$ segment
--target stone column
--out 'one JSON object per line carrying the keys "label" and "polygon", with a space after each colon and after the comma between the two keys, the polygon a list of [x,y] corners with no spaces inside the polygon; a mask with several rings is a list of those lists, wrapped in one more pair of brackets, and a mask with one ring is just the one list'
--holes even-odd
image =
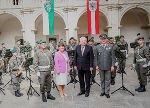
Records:
{"label": "stone column", "polygon": [[24,22],[24,26],[22,32],[23,30],[23,39],[28,42],[29,42],[31,46],[35,46],[35,33],[36,29],[35,31],[35,25],[33,20],[32,19],[32,12],[34,12],[30,9],[25,9],[20,12],[22,13],[24,17],[23,16],[24,20],[23,18]]}
{"label": "stone column", "polygon": [[71,37],[73,37],[77,39],[77,31],[76,27],[77,29],[76,24],[77,20],[76,16],[78,16],[76,14],[77,8],[65,8],[62,10],[64,10],[67,23],[65,30],[66,30],[66,41],[68,42]]}

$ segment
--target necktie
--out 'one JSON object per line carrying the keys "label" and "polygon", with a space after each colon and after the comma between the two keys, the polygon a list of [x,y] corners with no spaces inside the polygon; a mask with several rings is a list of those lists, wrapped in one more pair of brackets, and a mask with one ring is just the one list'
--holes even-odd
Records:
{"label": "necktie", "polygon": [[83,56],[84,50],[84,46],[81,47],[82,56]]}

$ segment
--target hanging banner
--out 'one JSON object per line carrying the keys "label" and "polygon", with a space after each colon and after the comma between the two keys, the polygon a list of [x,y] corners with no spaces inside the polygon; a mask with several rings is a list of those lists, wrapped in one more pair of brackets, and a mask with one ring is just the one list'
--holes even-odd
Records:
{"label": "hanging banner", "polygon": [[54,35],[54,0],[43,0],[43,35]]}
{"label": "hanging banner", "polygon": [[87,0],[87,8],[88,22],[88,34],[99,34],[99,0]]}

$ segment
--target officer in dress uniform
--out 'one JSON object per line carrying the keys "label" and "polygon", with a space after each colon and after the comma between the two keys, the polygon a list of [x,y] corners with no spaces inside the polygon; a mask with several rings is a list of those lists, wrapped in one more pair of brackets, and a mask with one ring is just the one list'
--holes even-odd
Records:
{"label": "officer in dress uniform", "polygon": [[[47,48],[46,50],[46,41],[44,40],[43,39],[40,43],[40,49],[35,53],[33,61],[34,67],[38,77],[40,85],[40,91],[42,95],[42,100],[43,102],[47,102],[47,99],[55,100],[55,96],[54,98],[50,93],[51,89],[51,71],[54,69],[52,69],[54,64],[52,54]],[[47,97],[46,99],[45,92],[47,92]]]}
{"label": "officer in dress uniform", "polygon": [[[124,58],[127,58],[128,56],[128,44],[125,40],[123,35],[120,35],[120,41],[118,42],[117,43],[116,49],[120,51],[121,51],[121,52],[124,56]],[[118,58],[117,56],[118,65],[119,63],[119,68],[118,73],[120,73],[122,72],[120,71],[125,69],[126,62],[126,59],[122,60],[122,58]],[[123,73],[124,73],[124,72],[123,71]]]}
{"label": "officer in dress uniform", "polygon": [[145,87],[147,84],[147,77],[146,75],[148,70],[147,69],[148,66],[150,66],[150,57],[149,48],[145,45],[144,41],[144,37],[142,36],[137,39],[137,40],[139,44],[139,46],[135,48],[134,55],[134,62],[133,66],[135,69],[137,73],[138,78],[140,85],[141,86],[134,90],[140,92],[144,92],[146,91]]}
{"label": "officer in dress uniform", "polygon": [[22,65],[20,58],[17,57],[18,53],[17,55],[17,51],[18,50],[14,49],[11,51],[13,55],[10,59],[9,64],[9,66],[11,71],[11,75],[10,73],[12,79],[13,85],[13,89],[15,93],[15,96],[18,97],[23,96],[22,92],[21,94],[20,91],[20,86],[21,80],[22,76],[21,78],[22,74],[21,69],[21,63]]}
{"label": "officer in dress uniform", "polygon": [[[118,64],[117,60],[116,59],[116,55],[115,58],[115,63],[114,70],[115,71],[111,72],[111,85],[115,85],[115,82],[116,72]],[[108,37],[108,40],[109,44],[113,45],[114,53],[116,50],[117,46],[114,42],[114,38],[112,37]]]}
{"label": "officer in dress uniform", "polygon": [[[66,46],[66,50],[67,52],[75,51],[77,45],[76,45],[73,37],[72,36],[69,40],[69,44]],[[71,77],[70,83],[73,83],[74,79],[74,77],[75,79],[77,75],[77,71],[73,69],[70,71],[70,79]],[[72,68],[73,66],[74,54],[69,53],[70,65]],[[76,79],[75,82],[77,82]],[[75,52],[71,52],[73,53]]]}
{"label": "officer in dress uniform", "polygon": [[[95,82],[96,70],[95,61],[93,59],[93,70],[91,74],[92,74],[91,79],[91,80],[94,84],[96,81]],[[88,42],[88,45],[91,46],[92,46],[93,50],[94,57],[93,58],[95,57],[96,45],[94,45],[94,37],[91,37]]]}
{"label": "officer in dress uniform", "polygon": [[96,70],[99,70],[100,73],[101,85],[102,90],[100,91],[102,91],[100,96],[104,96],[104,95],[108,98],[110,98],[109,91],[110,91],[110,87],[111,73],[112,72],[114,71],[115,61],[113,46],[114,45],[109,44],[107,38],[108,36],[105,34],[101,34],[100,37],[100,43],[102,44],[98,45],[97,45],[95,53],[95,60]]}

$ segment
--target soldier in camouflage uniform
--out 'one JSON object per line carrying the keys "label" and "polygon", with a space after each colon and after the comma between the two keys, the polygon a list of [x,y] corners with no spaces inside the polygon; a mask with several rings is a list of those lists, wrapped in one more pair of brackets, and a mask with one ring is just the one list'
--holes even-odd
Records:
{"label": "soldier in camouflage uniform", "polygon": [[[115,85],[115,82],[116,72],[118,64],[117,60],[116,59],[116,55],[115,58],[115,63],[114,70],[115,71],[111,72],[111,85]],[[116,51],[117,46],[114,42],[114,38],[112,37],[108,37],[108,40],[109,44],[113,45],[114,52]],[[115,54],[116,53],[114,53],[114,54]]]}
{"label": "soldier in camouflage uniform", "polygon": [[[120,35],[120,40],[121,41],[117,42],[116,50],[120,50],[124,57],[125,58],[129,57],[128,56],[128,43],[124,40],[124,36],[122,35]],[[122,72],[120,71],[125,69],[126,62],[126,59],[122,60],[122,58],[118,58],[117,56],[118,65],[119,63],[119,68],[118,73],[120,73]],[[121,46],[125,47],[123,49],[119,47]]]}
{"label": "soldier in camouflage uniform", "polygon": [[24,94],[20,93],[20,89],[21,77],[22,79],[21,74],[19,75],[15,74],[18,72],[16,71],[21,71],[21,63],[20,58],[17,57],[17,51],[18,50],[14,49],[11,51],[13,55],[10,59],[9,64],[9,66],[11,71],[11,75],[10,73],[12,79],[14,92],[15,92],[15,96],[17,97],[24,96],[22,95]]}
{"label": "soldier in camouflage uniform", "polygon": [[[95,78],[96,74],[96,70],[95,61],[93,59],[94,64],[93,62],[93,69],[91,78],[91,82],[95,83],[96,82],[94,78]],[[88,45],[92,46],[93,50],[94,57],[93,58],[95,57],[96,45],[94,45],[94,37],[91,37],[89,40]]]}
{"label": "soldier in camouflage uniform", "polygon": [[[49,50],[46,49],[46,41],[42,40],[40,43],[40,49],[35,53],[33,61],[34,66],[35,70],[36,74],[37,73],[40,85],[40,91],[42,95],[42,100],[43,102],[47,102],[47,99],[55,100],[55,96],[54,98],[50,93],[51,89],[51,71],[54,69],[52,69],[54,64],[52,54]],[[46,99],[45,92],[47,92],[47,97]]]}
{"label": "soldier in camouflage uniform", "polygon": [[[76,44],[74,43],[74,39],[72,36],[69,41],[69,43],[66,47],[66,51],[69,52],[70,51],[74,51],[76,48]],[[74,79],[77,75],[77,71],[75,70],[73,69],[75,68],[71,69],[70,74],[70,79],[71,77],[70,83],[73,83]],[[73,63],[74,55],[73,55],[69,53],[68,52],[70,61],[70,66],[73,67]],[[75,82],[77,82],[76,79]]]}
{"label": "soldier in camouflage uniform", "polygon": [[21,40],[19,39],[16,40],[16,46],[15,44],[14,49],[16,49],[18,54],[20,53]]}
{"label": "soldier in camouflage uniform", "polygon": [[0,64],[1,62],[0,71],[0,85],[3,85],[5,83],[2,83],[2,74],[4,71],[3,67],[4,69],[4,61],[0,53]]}
{"label": "soldier in camouflage uniform", "polygon": [[139,46],[135,48],[134,55],[134,62],[133,66],[135,69],[137,73],[138,78],[140,85],[141,86],[134,90],[140,92],[144,92],[146,91],[145,87],[147,84],[147,77],[146,75],[148,70],[147,69],[148,66],[150,66],[150,55],[148,47],[144,44],[144,37],[140,36],[142,37],[139,37],[137,41],[138,41],[139,45]]}
{"label": "soldier in camouflage uniform", "polygon": [[6,73],[6,70],[7,66],[6,68],[7,63],[6,56],[5,58],[6,52],[6,50],[5,43],[0,44],[2,45],[2,54],[1,55],[4,62],[3,72]]}
{"label": "soldier in camouflage uniform", "polygon": [[36,46],[34,48],[34,52],[35,52],[40,49],[40,41],[36,41]]}
{"label": "soldier in camouflage uniform", "polygon": [[47,48],[53,55],[53,57],[56,51],[55,44],[54,40],[51,40],[48,47]]}

